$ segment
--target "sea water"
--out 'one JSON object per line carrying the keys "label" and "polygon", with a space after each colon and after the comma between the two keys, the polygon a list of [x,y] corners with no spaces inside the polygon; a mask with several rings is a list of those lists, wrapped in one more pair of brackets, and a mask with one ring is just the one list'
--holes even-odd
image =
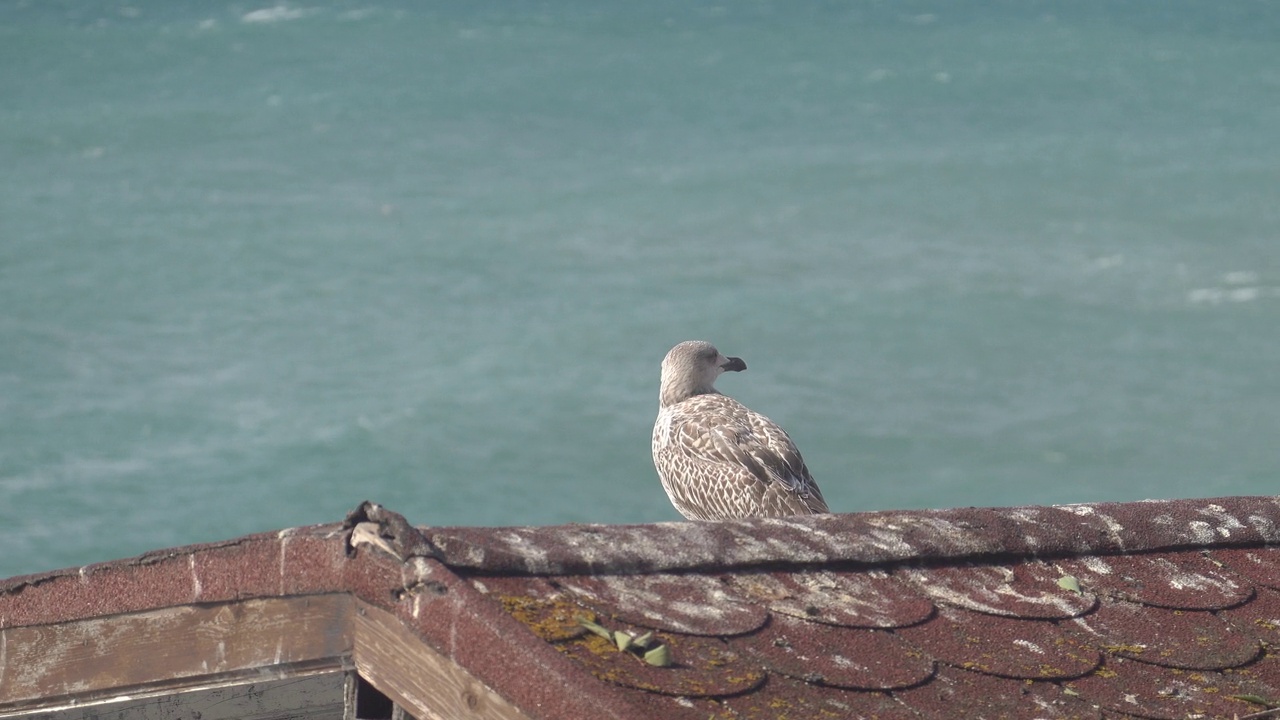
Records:
{"label": "sea water", "polygon": [[835,511],[1091,502],[1280,492],[1280,5],[1260,2],[411,2],[29,2],[0,5],[0,577],[309,523],[333,522],[366,497],[431,526],[676,520],[648,456],[661,356],[678,340],[706,338],[750,365],[718,386],[788,428]]}

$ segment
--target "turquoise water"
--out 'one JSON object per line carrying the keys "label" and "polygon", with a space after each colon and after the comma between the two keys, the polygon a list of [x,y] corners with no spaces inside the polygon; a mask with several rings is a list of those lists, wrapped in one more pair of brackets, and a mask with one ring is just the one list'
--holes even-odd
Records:
{"label": "turquoise water", "polygon": [[0,577],[338,518],[363,498],[378,500],[421,524],[526,524],[676,520],[648,459],[660,358],[680,339],[706,338],[751,366],[719,387],[789,428],[835,511],[1277,493],[1280,456],[1280,6],[1268,3],[452,3],[208,4],[146,0],[130,3],[8,3],[0,8],[0,525]]}

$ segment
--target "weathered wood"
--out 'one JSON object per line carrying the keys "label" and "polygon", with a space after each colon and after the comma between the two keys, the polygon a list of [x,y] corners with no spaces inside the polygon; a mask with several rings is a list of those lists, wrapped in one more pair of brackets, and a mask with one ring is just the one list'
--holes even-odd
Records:
{"label": "weathered wood", "polygon": [[[344,671],[354,665],[371,684],[418,720],[468,718],[495,720],[527,720],[527,716],[451,660],[437,652],[391,614],[346,594],[257,599],[207,606],[185,606],[43,626],[0,629],[0,718],[24,717],[33,720],[81,720],[106,714],[132,720],[178,717],[222,717],[217,710],[200,710],[204,702],[231,709],[226,717],[272,718],[290,716],[286,704],[297,701],[290,688],[310,688],[322,694],[312,710],[295,703],[293,717],[351,718],[354,683]],[[269,689],[277,699],[262,701]]]}
{"label": "weathered wood", "polygon": [[342,720],[357,720],[356,708],[357,674],[353,671],[349,671],[345,674],[344,683],[344,712]]}
{"label": "weathered wood", "polygon": [[379,690],[419,720],[456,720],[461,718],[491,720],[529,720],[528,716],[448,658],[434,650],[390,613],[359,601],[356,607],[354,660],[358,672]]}
{"label": "weathered wood", "polygon": [[353,645],[352,620],[354,599],[346,593],[300,597],[257,599],[207,606],[185,606],[43,626],[14,627],[0,630],[0,713],[51,702],[82,701],[130,692],[180,688],[225,681],[241,674],[275,668],[274,676],[326,667],[340,668],[348,661]]}
{"label": "weathered wood", "polygon": [[6,720],[99,720],[103,718],[118,720],[173,720],[177,718],[199,718],[203,720],[287,720],[304,717],[308,720],[342,720],[344,716],[346,672],[330,671],[271,680],[259,679],[179,692],[166,692],[143,696],[134,695],[104,701],[14,715],[0,714]]}

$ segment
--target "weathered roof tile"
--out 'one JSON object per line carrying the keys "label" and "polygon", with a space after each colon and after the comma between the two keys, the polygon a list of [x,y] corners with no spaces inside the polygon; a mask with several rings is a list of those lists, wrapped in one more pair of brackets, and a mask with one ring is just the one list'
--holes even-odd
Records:
{"label": "weathered roof tile", "polygon": [[1250,582],[1269,588],[1280,589],[1280,556],[1253,548],[1215,548],[1209,559],[1216,566],[1220,566],[1245,578]]}
{"label": "weathered roof tile", "polygon": [[1106,602],[1094,614],[1071,621],[1082,641],[1099,645],[1108,653],[1143,662],[1171,668],[1195,670],[1220,670],[1243,665],[1257,658],[1262,648],[1256,635],[1243,632],[1209,612],[1172,610],[1152,607],[1121,601]]}
{"label": "weathered roof tile", "polygon": [[275,536],[249,536],[245,541],[210,547],[207,551],[190,555],[197,600],[203,602],[222,602],[244,598],[268,596],[282,591],[280,571],[282,548]]}
{"label": "weathered roof tile", "polygon": [[1222,541],[1245,544],[1280,542],[1280,528],[1274,521],[1279,500],[1273,497],[1252,497],[1248,498],[1234,498],[1222,503],[1211,501],[1184,503],[1164,501],[1147,501],[1131,503],[1101,504],[1092,506],[1104,521],[1123,552],[1139,552],[1154,548],[1183,548],[1198,547]]}
{"label": "weathered roof tile", "polygon": [[918,652],[898,635],[882,630],[836,627],[830,627],[782,616],[775,616],[769,628],[733,644],[746,650],[770,670],[789,677],[821,685],[851,689],[884,691],[910,687],[927,681],[933,676],[935,665],[932,659]]}
{"label": "weathered roof tile", "polygon": [[915,592],[900,580],[881,570],[869,570],[861,572],[803,571],[788,573],[748,572],[729,575],[728,582],[738,594],[778,614],[825,624],[864,628],[891,628],[908,626],[925,621],[935,613],[934,605],[929,599]]}
{"label": "weathered roof tile", "polygon": [[840,720],[850,718],[873,720],[920,720],[920,716],[889,693],[877,692],[858,692],[826,687],[778,675],[770,675],[765,685],[754,692],[723,699],[717,709],[710,715],[705,715],[699,720],[729,718],[736,720]]}
{"label": "weathered roof tile", "polygon": [[[1280,706],[1280,657],[1273,648],[1269,653],[1254,663],[1227,671],[1216,680],[1214,685],[1220,695],[1252,696],[1266,700],[1271,706]],[[1243,716],[1247,711],[1242,709],[1238,712]],[[1255,711],[1259,709],[1255,704],[1251,709]]]}
{"label": "weathered roof tile", "polygon": [[1214,613],[1219,617],[1227,621],[1243,634],[1256,636],[1267,645],[1280,647],[1280,592],[1266,588],[1258,588],[1254,599],[1250,602]]}
{"label": "weathered roof tile", "polygon": [[1252,596],[1252,586],[1234,573],[1224,569],[1198,551],[1160,554],[1097,556],[1075,560],[1064,560],[1058,563],[1063,572],[1076,576],[1083,589],[1152,606],[1174,609],[1209,610],[1231,607],[1246,601]]}
{"label": "weathered roof tile", "polygon": [[1117,657],[1109,657],[1105,665],[1093,674],[1070,682],[1065,685],[1085,700],[1095,703],[1105,711],[1161,720],[1183,720],[1200,717],[1233,718],[1260,709],[1257,705],[1232,697],[1238,688],[1232,676],[1219,674],[1161,670],[1158,666]]}
{"label": "weathered roof tile", "polygon": [[900,635],[927,655],[952,666],[1007,678],[1028,679],[1062,679],[1078,677],[1095,669],[1101,661],[1098,649],[1050,621],[990,616],[944,606],[936,618],[926,623],[899,630]]}
{"label": "weathered roof tile", "polygon": [[1019,618],[1063,619],[1081,616],[1097,607],[1097,598],[1091,593],[1069,590],[1059,583],[1063,574],[1056,568],[1045,562],[1032,561],[1005,565],[981,565],[966,563],[950,567],[915,568],[901,573],[935,601],[988,614]]}
{"label": "weathered roof tile", "polygon": [[1101,712],[1067,693],[1053,683],[1024,680],[1010,681],[981,673],[943,666],[932,682],[893,695],[926,718],[989,718],[993,720],[1019,720],[1098,719]]}
{"label": "weathered roof tile", "polygon": [[769,615],[767,609],[726,593],[724,583],[712,576],[658,573],[644,576],[568,576],[559,581],[561,588],[575,596],[581,603],[624,621],[656,629],[696,635],[723,636],[739,635],[758,629],[767,622]]}
{"label": "weathered roof tile", "polygon": [[281,558],[279,568],[276,572],[281,584],[279,593],[287,595],[300,595],[321,592],[343,582],[345,573],[379,573],[378,565],[366,570],[349,567],[343,542],[334,542],[341,539],[340,529],[330,526],[327,531],[286,531],[281,533]]}

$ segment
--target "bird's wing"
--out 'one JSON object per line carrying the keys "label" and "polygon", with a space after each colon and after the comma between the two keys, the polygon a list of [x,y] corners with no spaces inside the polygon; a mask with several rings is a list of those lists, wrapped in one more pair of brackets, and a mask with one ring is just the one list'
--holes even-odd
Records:
{"label": "bird's wing", "polygon": [[701,397],[702,402],[695,412],[684,414],[671,429],[675,434],[673,446],[706,475],[722,477],[731,494],[745,494],[771,514],[785,515],[829,512],[827,506],[796,447],[785,431],[766,417],[723,395]]}

